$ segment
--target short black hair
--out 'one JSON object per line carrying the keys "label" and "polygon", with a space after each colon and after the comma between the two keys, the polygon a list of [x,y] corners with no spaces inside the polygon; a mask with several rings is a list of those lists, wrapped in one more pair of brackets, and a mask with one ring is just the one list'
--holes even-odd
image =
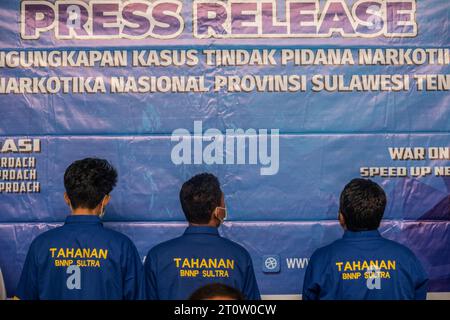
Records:
{"label": "short black hair", "polygon": [[117,171],[107,160],[95,158],[85,158],[85,159],[74,161],[66,170],[64,176],[64,185],[72,206],[74,209],[79,207],[93,209],[97,207],[105,196],[111,192],[117,183]]}
{"label": "short black hair", "polygon": [[354,179],[346,185],[340,196],[340,211],[344,218],[347,229],[351,231],[362,231],[377,230],[383,217],[387,201],[385,192],[378,184],[368,179],[360,179]]}
{"label": "short black hair", "polygon": [[194,176],[183,184],[179,195],[182,208],[187,220],[191,223],[202,224],[207,224],[211,219],[211,215],[216,207],[220,206],[222,195],[219,180],[213,174],[203,173]]}
{"label": "short black hair", "polygon": [[226,297],[230,298],[234,300],[245,300],[243,294],[238,290],[230,286],[224,284],[218,283],[212,283],[199,288],[190,296],[189,300],[206,300],[211,299],[215,297]]}

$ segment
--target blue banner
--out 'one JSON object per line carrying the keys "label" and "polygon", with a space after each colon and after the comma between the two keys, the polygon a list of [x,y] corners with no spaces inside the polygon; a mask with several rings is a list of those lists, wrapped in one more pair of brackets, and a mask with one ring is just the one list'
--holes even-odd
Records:
{"label": "blue banner", "polygon": [[[106,225],[127,234],[136,244],[142,258],[153,245],[181,234],[186,224],[177,196],[182,183],[196,173],[207,171],[220,177],[230,218],[221,229],[222,234],[246,247],[252,256],[262,295],[300,294],[305,268],[313,251],[343,235],[337,220],[339,195],[344,185],[355,176],[374,179],[387,191],[388,203],[381,232],[388,238],[404,243],[416,253],[431,278],[429,292],[450,292],[450,95],[450,59],[449,2],[445,0],[345,0],[278,1],[274,0],[184,1],[172,0],[144,1],[13,0],[0,2],[0,263],[9,296],[13,296],[28,247],[37,235],[60,224],[70,212],[63,200],[63,173],[69,164],[84,157],[106,157],[119,171],[119,181],[105,215]],[[269,257],[278,262],[275,273],[265,263]]]}

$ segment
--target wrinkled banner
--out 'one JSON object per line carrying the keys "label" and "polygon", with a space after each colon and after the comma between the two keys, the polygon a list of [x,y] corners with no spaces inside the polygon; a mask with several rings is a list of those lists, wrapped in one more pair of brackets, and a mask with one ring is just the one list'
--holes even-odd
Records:
{"label": "wrinkled banner", "polygon": [[305,268],[313,251],[343,235],[337,220],[339,193],[350,178],[370,177],[384,186],[389,200],[381,233],[388,238],[406,244],[417,254],[430,276],[430,292],[450,292],[450,104],[449,86],[450,3],[446,0],[414,1],[256,1],[10,1],[0,2],[0,170],[0,263],[9,296],[13,296],[29,245],[37,235],[62,223],[69,212],[63,201],[63,171],[72,161],[89,156],[108,158],[119,171],[119,182],[105,216],[107,226],[125,233],[135,242],[142,257],[157,243],[182,234],[185,224],[177,196],[182,183],[194,174],[206,171],[217,174],[225,192],[229,218],[220,232],[247,248],[252,256],[259,286],[263,295],[300,295]]}

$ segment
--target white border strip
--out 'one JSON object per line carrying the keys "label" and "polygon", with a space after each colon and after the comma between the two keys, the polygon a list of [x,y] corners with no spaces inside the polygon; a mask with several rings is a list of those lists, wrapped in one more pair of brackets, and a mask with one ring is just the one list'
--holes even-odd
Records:
{"label": "white border strip", "polygon": [[[262,300],[301,300],[303,296],[294,294],[292,295],[284,295],[280,294],[282,295],[262,295]],[[431,292],[427,294],[427,300],[450,300],[450,292]]]}

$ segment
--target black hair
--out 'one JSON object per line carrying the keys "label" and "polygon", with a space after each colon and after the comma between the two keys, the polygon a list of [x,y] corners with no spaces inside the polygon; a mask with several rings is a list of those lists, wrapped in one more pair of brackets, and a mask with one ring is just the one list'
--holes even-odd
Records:
{"label": "black hair", "polygon": [[346,185],[340,196],[340,211],[344,218],[347,229],[351,231],[363,231],[376,230],[379,226],[383,216],[387,201],[385,192],[378,184],[368,179],[354,179]]}
{"label": "black hair", "polygon": [[189,300],[206,300],[211,299],[215,297],[226,297],[230,298],[234,300],[245,300],[243,294],[238,290],[230,286],[224,284],[218,283],[212,283],[199,288],[190,296]]}
{"label": "black hair", "polygon": [[106,195],[108,195],[113,189],[117,182],[117,171],[107,160],[95,158],[87,158],[75,161],[67,168],[64,177],[64,184],[66,191],[71,203],[72,208],[84,208],[93,209],[97,207]]}
{"label": "black hair", "polygon": [[222,194],[219,181],[213,174],[205,173],[194,176],[183,184],[179,195],[182,208],[187,220],[192,223],[201,224],[206,224],[211,220],[211,216],[216,207],[219,207],[221,202]]}

